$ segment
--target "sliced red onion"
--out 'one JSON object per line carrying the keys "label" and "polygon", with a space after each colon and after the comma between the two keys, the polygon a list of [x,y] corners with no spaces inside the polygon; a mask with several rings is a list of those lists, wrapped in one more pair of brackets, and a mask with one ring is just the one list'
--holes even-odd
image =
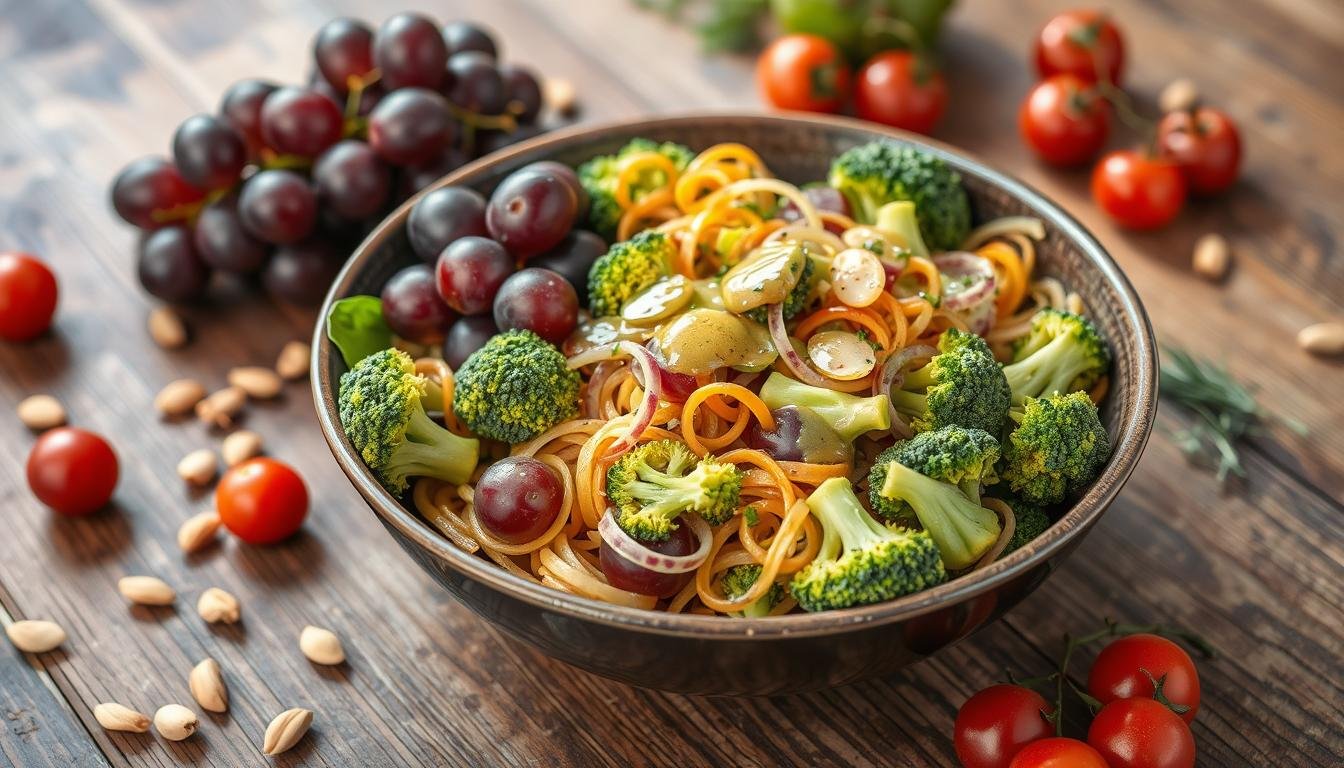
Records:
{"label": "sliced red onion", "polygon": [[968,309],[993,296],[996,280],[995,272],[989,261],[972,253],[958,251],[939,254],[932,257],[932,261],[944,275],[956,277],[968,277],[976,278],[972,285],[951,294],[945,288],[942,298],[942,307],[951,311],[959,311]]}
{"label": "sliced red onion", "polygon": [[631,341],[622,340],[586,351],[568,359],[568,368],[574,369],[612,359],[622,354],[629,356],[637,363],[644,382],[644,397],[634,413],[630,429],[607,449],[604,458],[618,457],[633,447],[652,421],[662,395],[661,377],[657,374],[658,365],[651,352],[644,347]]}
{"label": "sliced red onion", "polygon": [[[590,384],[587,389],[584,403],[586,417],[595,418],[601,417],[601,405],[600,401],[601,389]],[[589,381],[602,379],[610,370],[616,368],[619,364],[616,360],[606,359],[597,364]]]}
{"label": "sliced red onion", "polygon": [[[700,385],[694,376],[688,374],[673,372],[666,367],[661,359],[655,344],[651,340],[645,346],[653,356],[661,388],[662,398],[668,402],[675,403],[684,403]],[[642,369],[636,369],[635,374],[637,382],[644,386]]]}
{"label": "sliced red onion", "polygon": [[793,346],[784,324],[782,303],[770,304],[767,310],[769,331],[781,359],[798,380],[813,386],[828,387],[826,379],[810,367]]}
{"label": "sliced red onion", "polygon": [[[937,349],[927,345],[914,345],[905,348],[888,358],[885,362],[873,390],[873,395],[886,394],[889,398],[893,389],[900,386],[904,377],[904,367],[912,360],[937,355]],[[891,433],[898,439],[905,439],[911,437],[913,433],[889,400],[888,407],[891,424]]]}
{"label": "sliced red onion", "polygon": [[693,571],[706,561],[710,551],[713,535],[710,526],[698,515],[688,513],[682,517],[683,522],[691,527],[698,541],[698,549],[689,555],[679,556],[665,554],[650,549],[621,529],[615,518],[612,509],[608,508],[599,522],[598,530],[604,542],[614,551],[635,565],[657,573],[676,574]]}

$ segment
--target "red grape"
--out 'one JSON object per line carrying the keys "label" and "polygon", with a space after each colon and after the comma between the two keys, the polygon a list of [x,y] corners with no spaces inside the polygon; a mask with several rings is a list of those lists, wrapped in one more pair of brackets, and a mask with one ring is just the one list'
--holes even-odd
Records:
{"label": "red grape", "polygon": [[468,236],[457,239],[446,247],[438,258],[436,269],[439,293],[450,307],[466,316],[489,312],[499,287],[514,270],[514,260],[499,243],[484,237]]}
{"label": "red grape", "polygon": [[578,301],[575,289],[564,277],[548,269],[528,268],[516,272],[504,281],[495,297],[493,312],[496,326],[501,330],[527,329],[558,346],[577,326]]}
{"label": "red grape", "polygon": [[391,185],[391,170],[366,143],[350,139],[342,141],[330,148],[317,159],[313,169],[313,177],[319,202],[342,217],[351,220],[360,220],[378,213],[388,202]]}
{"label": "red grape", "polygon": [[382,158],[395,165],[409,165],[424,162],[437,156],[453,139],[455,125],[446,100],[439,93],[423,88],[405,88],[391,93],[380,101],[370,114],[368,125],[369,143]]}
{"label": "red grape", "polygon": [[248,231],[264,241],[277,244],[293,243],[303,239],[313,231],[316,221],[317,206],[315,196],[307,181],[296,173],[286,170],[264,170],[250,177],[242,187],[238,208],[244,224]]}
{"label": "red grape", "polygon": [[524,259],[544,252],[560,242],[572,227],[577,213],[577,197],[569,184],[556,173],[526,167],[505,178],[491,196],[486,212],[486,223],[492,237],[516,256]]}
{"label": "red grape", "polygon": [[241,137],[228,123],[211,115],[199,114],[189,118],[177,128],[172,141],[174,161],[182,177],[190,184],[200,189],[213,190],[232,186],[240,176],[247,159],[246,147]]}
{"label": "red grape", "polygon": [[0,253],[0,340],[22,342],[36,338],[49,328],[57,305],[59,291],[56,277],[44,263],[28,253]]}
{"label": "red grape", "polygon": [[744,440],[750,448],[764,452],[776,460],[783,461],[805,462],[809,460],[804,453],[800,441],[804,426],[796,406],[787,405],[772,411],[777,426],[773,431],[767,432],[756,423],[750,424],[744,434]]}
{"label": "red grape", "polygon": [[528,69],[512,63],[499,66],[499,71],[504,83],[506,95],[506,111],[511,114],[522,124],[529,124],[536,120],[542,107],[543,101],[542,92],[536,76]]}
{"label": "red grape", "polygon": [[466,51],[452,56],[447,60],[447,85],[444,93],[452,103],[463,109],[480,114],[494,115],[502,113],[506,105],[507,94],[504,82],[493,58],[487,54],[476,51]]}
{"label": "red grape", "polygon": [[[669,598],[676,594],[692,576],[693,572],[677,574],[666,574],[652,571],[632,562],[613,550],[604,542],[600,548],[599,560],[601,569],[610,584],[620,589],[663,598]],[[645,547],[660,553],[676,556],[690,555],[696,550],[698,542],[683,520],[664,542],[642,542]]]}
{"label": "red grape", "polygon": [[603,239],[594,233],[584,230],[573,230],[555,246],[544,254],[529,260],[529,265],[549,269],[563,276],[574,288],[581,306],[587,306],[587,293],[588,275],[593,263],[607,251],[607,245]]}
{"label": "red grape", "polygon": [[447,245],[462,237],[469,236],[488,236],[485,220],[486,201],[477,191],[464,187],[445,187],[429,192],[414,205],[408,218],[407,229],[412,248],[425,262],[434,263]]}
{"label": "red grape", "polygon": [[427,264],[416,264],[400,270],[385,284],[381,294],[383,315],[390,329],[399,336],[415,343],[429,345],[441,342],[455,315],[438,294],[434,270]]}
{"label": "red grape", "polygon": [[444,40],[434,22],[419,14],[404,12],[388,18],[375,34],[373,44],[373,59],[380,71],[383,84],[390,90],[412,87],[436,88],[442,80],[448,55]]}
{"label": "red grape", "polygon": [[465,21],[453,21],[443,26],[442,35],[449,56],[466,51],[476,51],[488,55],[493,59],[498,58],[497,46],[492,36],[479,26]]}
{"label": "red grape", "polygon": [[193,241],[197,252],[206,266],[232,273],[250,273],[259,270],[263,265],[268,255],[267,245],[247,232],[237,211],[237,197],[231,196],[219,200],[205,207],[200,214],[195,225]]}
{"label": "red grape", "polygon": [[475,513],[482,527],[497,539],[512,544],[523,544],[534,540],[543,534],[553,525],[561,510],[564,489],[560,480],[546,464],[531,457],[517,456],[502,459],[486,468],[475,486]]}
{"label": "red grape", "polygon": [[283,301],[302,306],[315,306],[322,301],[342,265],[337,251],[324,239],[312,238],[302,242],[278,248],[269,262],[263,275],[263,282],[268,291]]}
{"label": "red grape", "polygon": [[260,112],[265,99],[279,87],[261,80],[250,79],[234,83],[224,94],[219,111],[221,117],[232,126],[244,140],[250,156],[256,157],[265,143],[261,133]]}
{"label": "red grape", "polygon": [[[805,198],[820,212],[833,212],[847,216],[851,215],[849,203],[842,193],[829,185],[817,185],[804,188],[802,192]],[[787,221],[798,221],[801,217],[801,213],[792,201],[788,201],[780,208],[779,217]],[[839,235],[842,231],[835,225],[827,223],[826,228]]]}
{"label": "red grape", "polygon": [[457,370],[468,357],[482,346],[492,337],[499,333],[490,314],[461,317],[450,327],[443,344],[443,353],[444,359],[452,369]]}
{"label": "red grape", "polygon": [[328,22],[319,30],[314,43],[314,59],[323,78],[338,92],[344,94],[349,90],[351,78],[365,78],[374,68],[372,49],[373,31],[369,26],[360,21],[348,18],[337,18]]}
{"label": "red grape", "polygon": [[[406,167],[401,175],[401,192],[404,197],[408,197],[431,185],[444,176],[465,164],[470,158],[462,149],[454,146],[444,148],[437,156],[428,161]],[[483,219],[481,234],[485,233]]]}
{"label": "red grape", "polygon": [[[172,223],[165,215],[181,206],[186,206],[201,200],[204,194],[191,185],[183,178],[175,165],[163,158],[147,157],[131,163],[118,174],[112,185],[111,198],[115,210],[126,222],[143,229],[150,230]],[[186,215],[180,215],[177,220],[185,219]]]}
{"label": "red grape", "polygon": [[544,160],[531,163],[525,168],[534,171],[551,173],[564,181],[574,190],[578,203],[578,217],[586,216],[589,206],[589,199],[586,189],[582,186],[574,169],[568,165],[557,161],[549,160]]}
{"label": "red grape", "polygon": [[208,269],[194,249],[191,232],[184,226],[162,228],[146,235],[141,241],[138,265],[139,281],[150,294],[169,302],[184,302],[200,297],[206,290],[210,274]]}
{"label": "red grape", "polygon": [[340,107],[329,98],[314,90],[295,87],[285,87],[276,91],[266,98],[261,110],[261,130],[267,145],[281,154],[292,154],[307,158],[315,157],[340,140],[345,122]]}

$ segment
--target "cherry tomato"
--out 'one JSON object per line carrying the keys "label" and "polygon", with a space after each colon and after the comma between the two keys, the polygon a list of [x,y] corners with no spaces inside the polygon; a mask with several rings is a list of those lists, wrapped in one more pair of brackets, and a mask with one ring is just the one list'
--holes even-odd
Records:
{"label": "cherry tomato", "polygon": [[819,36],[807,34],[796,34],[779,37],[763,51],[757,63],[757,80],[765,100],[774,106],[783,109],[822,112],[837,112],[847,97],[850,85],[850,71],[837,49],[832,43]]}
{"label": "cherry tomato", "polygon": [[1089,82],[1096,82],[1103,78],[1108,82],[1119,85],[1124,61],[1124,45],[1119,30],[1104,13],[1093,10],[1074,10],[1061,13],[1050,19],[1037,35],[1034,52],[1037,71],[1042,79],[1056,74],[1069,73]]}
{"label": "cherry tomato", "polygon": [[115,452],[103,438],[89,431],[70,427],[62,427],[47,431],[40,436],[30,452],[26,466],[27,483],[38,500],[59,514],[67,516],[86,516],[105,506],[109,502],[118,480],[118,462]]}
{"label": "cherry tomato", "polygon": [[981,690],[968,699],[959,709],[954,726],[954,746],[957,756],[965,768],[1007,768],[1014,757],[1025,744],[1050,736],[1053,726],[1043,717],[1053,709],[1039,693],[1019,685],[999,684]]}
{"label": "cherry tomato", "polygon": [[22,253],[0,253],[0,339],[11,341],[28,341],[44,333],[49,327],[57,304],[58,290],[56,278],[47,266],[31,255]]}
{"label": "cherry tomato", "polygon": [[1157,144],[1161,155],[1178,163],[1192,191],[1199,194],[1211,194],[1224,190],[1234,183],[1238,174],[1241,156],[1241,144],[1238,130],[1230,117],[1221,111],[1201,106],[1192,113],[1187,111],[1169,113],[1159,122]]}
{"label": "cherry tomato", "polygon": [[929,133],[944,113],[947,101],[947,88],[943,75],[908,51],[891,50],[874,55],[857,74],[855,101],[856,114],[861,118],[920,133]]}
{"label": "cherry tomato", "polygon": [[217,511],[224,525],[234,534],[249,544],[269,544],[278,542],[294,534],[302,525],[308,510],[309,498],[306,486],[299,474],[287,464],[271,458],[262,457],[248,460],[230,469],[219,482],[215,496]]}
{"label": "cherry tomato", "polygon": [[1057,74],[1039,83],[1029,93],[1019,111],[1019,130],[1027,145],[1046,162],[1057,165],[1073,165],[1089,160],[1100,151],[1109,133],[1110,118],[1109,105],[1088,83],[1071,74]]}
{"label": "cherry tomato", "polygon": [[1105,704],[1118,699],[1139,698],[1155,698],[1153,680],[1162,680],[1163,696],[1173,704],[1189,707],[1181,716],[1187,723],[1193,721],[1200,703],[1200,684],[1195,665],[1190,656],[1176,643],[1163,637],[1150,634],[1136,634],[1115,639],[1099,653],[1090,670],[1087,684],[1088,694]]}
{"label": "cherry tomato", "polygon": [[1136,229],[1151,229],[1167,224],[1181,211],[1186,198],[1186,185],[1178,166],[1170,161],[1149,156],[1133,150],[1120,150],[1104,156],[1094,170],[1091,181],[1092,196],[1099,206],[1121,225]]}
{"label": "cherry tomato", "polygon": [[1032,742],[1021,749],[1009,764],[1009,768],[1108,768],[1106,761],[1094,748],[1079,740],[1061,737],[1051,737]]}
{"label": "cherry tomato", "polygon": [[1181,718],[1164,705],[1152,699],[1132,698],[1113,701],[1101,709],[1094,718],[1088,733],[1088,743],[1100,753],[1111,768],[1193,768],[1195,761],[1195,745],[1190,729]]}

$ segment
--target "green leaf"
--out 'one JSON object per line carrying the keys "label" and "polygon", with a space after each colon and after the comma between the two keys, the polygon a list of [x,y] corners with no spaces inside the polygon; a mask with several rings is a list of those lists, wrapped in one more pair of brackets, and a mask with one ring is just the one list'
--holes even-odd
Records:
{"label": "green leaf", "polygon": [[381,300],[376,296],[360,295],[339,300],[333,304],[327,318],[327,336],[338,347],[347,366],[352,367],[367,356],[392,346],[392,333],[383,316]]}

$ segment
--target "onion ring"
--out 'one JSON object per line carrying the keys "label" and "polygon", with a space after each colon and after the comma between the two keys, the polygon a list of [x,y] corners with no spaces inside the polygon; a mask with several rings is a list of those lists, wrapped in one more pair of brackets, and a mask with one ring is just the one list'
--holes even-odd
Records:
{"label": "onion ring", "polygon": [[780,357],[796,378],[806,384],[819,387],[828,387],[826,379],[807,364],[793,346],[784,324],[782,304],[776,303],[768,306],[767,310],[769,330]]}
{"label": "onion ring", "polygon": [[[872,391],[874,395],[885,394],[890,398],[891,389],[901,386],[904,376],[903,367],[912,360],[924,357],[931,357],[938,352],[936,348],[926,345],[912,345],[887,358]],[[914,434],[898,413],[889,398],[888,403],[892,435],[898,439],[907,439]]]}
{"label": "onion ring", "polygon": [[683,515],[683,521],[691,527],[698,541],[697,550],[690,555],[678,556],[660,553],[650,549],[620,528],[609,506],[597,526],[604,543],[610,546],[612,551],[639,567],[662,574],[679,574],[696,570],[707,559],[710,552],[713,536],[710,526],[699,515],[689,514]]}
{"label": "onion ring", "polygon": [[638,364],[645,382],[643,398],[634,413],[629,430],[609,446],[603,458],[608,459],[618,457],[633,448],[652,421],[662,395],[661,379],[657,370],[657,363],[651,352],[644,347],[631,341],[623,340],[585,351],[568,359],[567,364],[570,370],[611,359],[621,353],[629,356]]}
{"label": "onion ring", "polygon": [[970,253],[957,251],[939,254],[931,258],[941,273],[952,276],[978,277],[979,279],[963,290],[953,293],[949,293],[945,282],[942,298],[942,307],[950,311],[964,311],[993,296],[996,280],[992,264],[988,260]]}

